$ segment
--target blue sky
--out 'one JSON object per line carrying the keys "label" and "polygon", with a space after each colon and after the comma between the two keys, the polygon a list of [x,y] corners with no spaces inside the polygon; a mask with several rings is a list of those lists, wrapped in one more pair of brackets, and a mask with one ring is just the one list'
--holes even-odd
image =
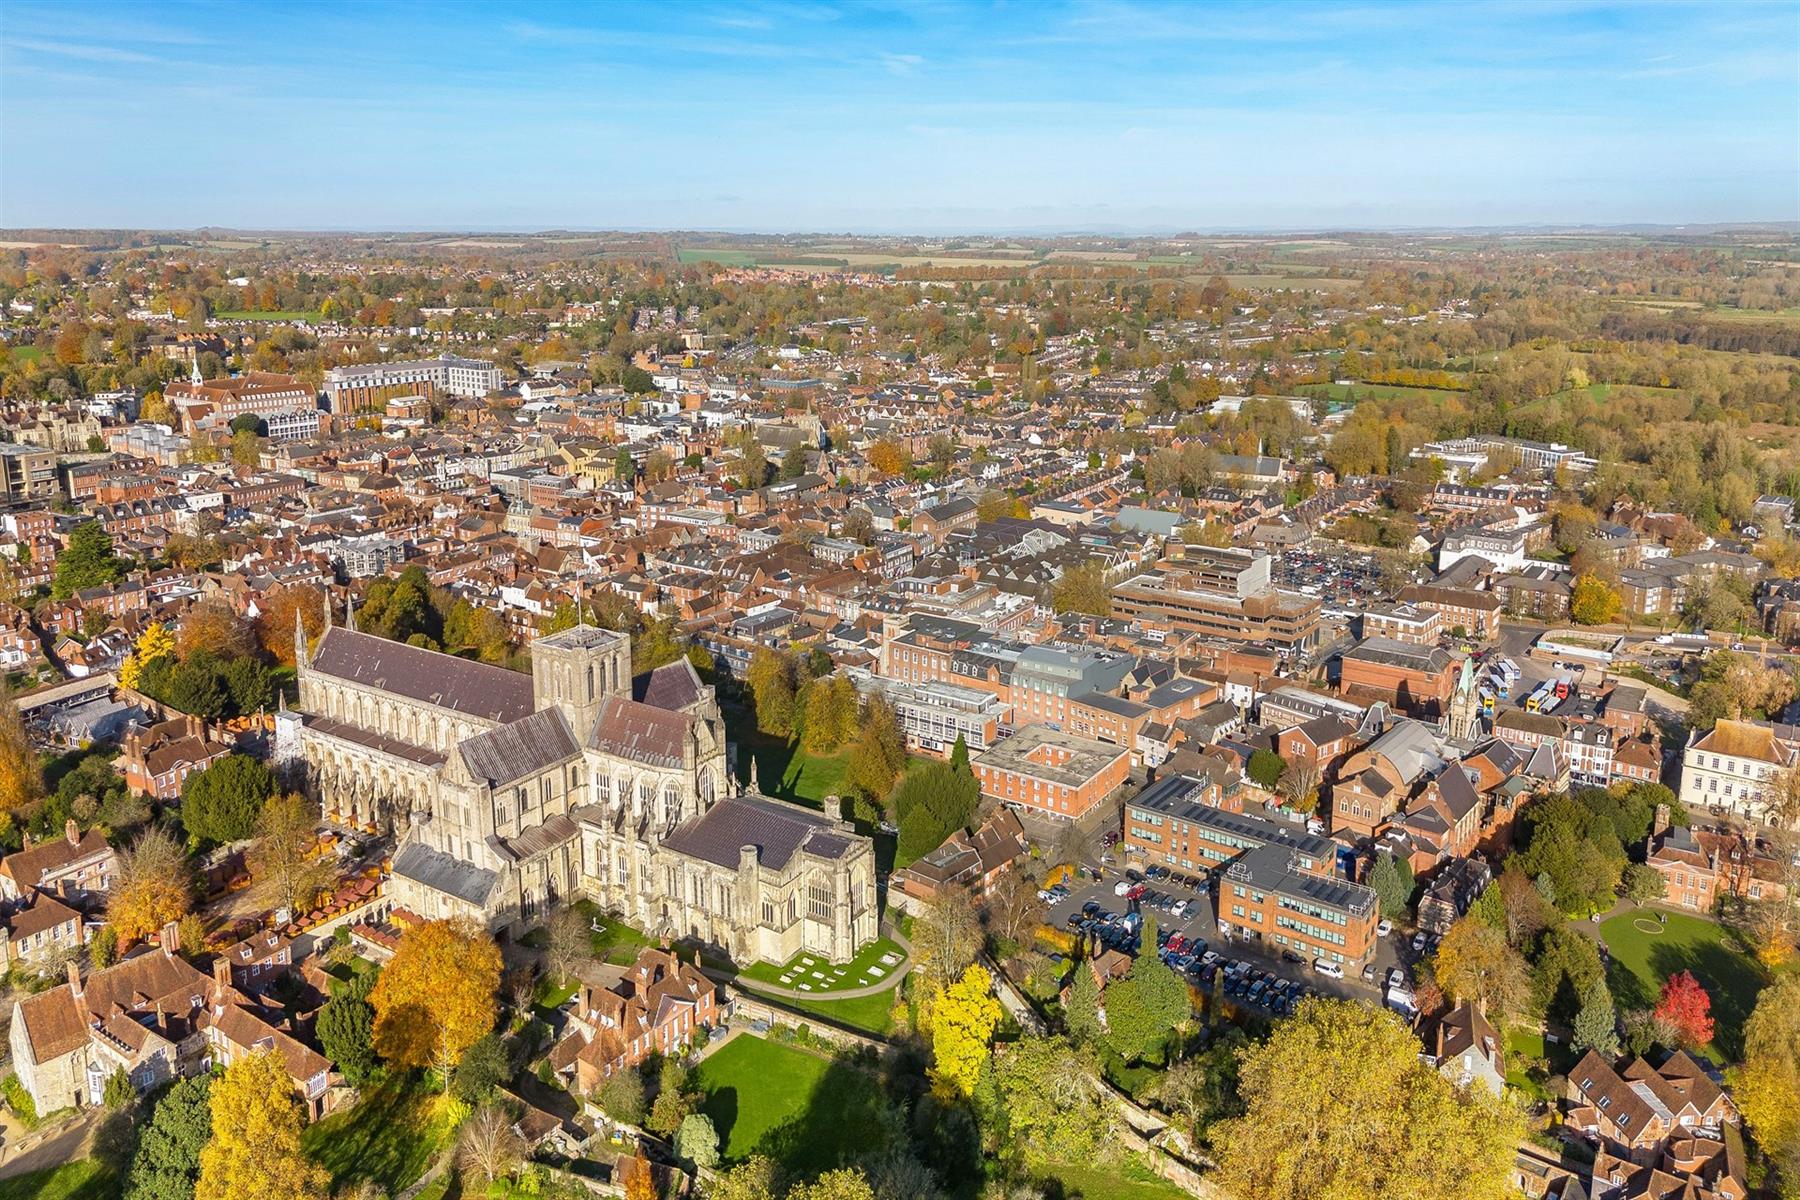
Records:
{"label": "blue sky", "polygon": [[0,3],[0,225],[394,229],[575,227],[843,231],[1264,229],[1800,219],[1800,4],[1748,3],[1175,4],[1074,2],[665,4],[48,4]]}

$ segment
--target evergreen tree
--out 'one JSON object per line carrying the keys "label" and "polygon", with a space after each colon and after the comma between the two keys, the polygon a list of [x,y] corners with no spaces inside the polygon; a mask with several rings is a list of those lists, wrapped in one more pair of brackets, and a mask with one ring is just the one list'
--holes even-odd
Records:
{"label": "evergreen tree", "polygon": [[1573,1023],[1572,1048],[1578,1052],[1591,1048],[1610,1060],[1621,1052],[1616,1029],[1616,1012],[1612,998],[1603,978],[1593,978],[1582,991],[1580,1009]]}

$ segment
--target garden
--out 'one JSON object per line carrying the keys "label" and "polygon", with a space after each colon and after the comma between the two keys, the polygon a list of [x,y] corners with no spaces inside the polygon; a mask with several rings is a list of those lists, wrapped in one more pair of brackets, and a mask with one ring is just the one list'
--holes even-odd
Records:
{"label": "garden", "polygon": [[1600,925],[1598,934],[1612,955],[1607,982],[1621,1010],[1654,1006],[1666,979],[1680,972],[1689,971],[1709,993],[1715,1029],[1714,1041],[1703,1049],[1721,1064],[1737,1061],[1741,1054],[1743,1024],[1754,1008],[1757,995],[1768,980],[1762,965],[1736,945],[1729,930],[1713,920],[1677,912],[1643,909],[1613,915]]}
{"label": "garden", "polygon": [[437,1155],[447,1147],[455,1132],[453,1100],[431,1085],[425,1073],[395,1071],[354,1106],[326,1117],[305,1129],[301,1143],[311,1157],[330,1171],[333,1189],[362,1180],[370,1180],[391,1194],[400,1192],[423,1175]]}
{"label": "garden", "polygon": [[870,1149],[868,1142],[877,1129],[878,1089],[862,1070],[847,1063],[764,1038],[741,1034],[701,1061],[695,1069],[694,1081],[704,1096],[700,1110],[714,1122],[726,1163],[739,1163],[754,1154],[765,1155],[795,1173],[811,1174],[832,1168]]}

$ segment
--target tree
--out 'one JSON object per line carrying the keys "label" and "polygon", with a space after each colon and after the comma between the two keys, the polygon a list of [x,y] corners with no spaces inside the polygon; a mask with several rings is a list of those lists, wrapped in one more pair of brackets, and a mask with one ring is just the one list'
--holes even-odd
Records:
{"label": "tree", "polygon": [[1793,1197],[1800,1188],[1800,1106],[1793,1102],[1800,1093],[1800,974],[1781,974],[1758,995],[1754,1010],[1744,1026],[1743,1063],[1727,1073],[1733,1097],[1754,1138],[1782,1175],[1783,1197]]}
{"label": "tree", "polygon": [[666,1137],[673,1136],[685,1118],[697,1108],[699,1098],[690,1088],[690,1074],[686,1066],[677,1059],[665,1057],[661,1063],[655,1097],[646,1126],[650,1131]]}
{"label": "tree", "polygon": [[656,391],[654,380],[649,373],[634,365],[627,365],[620,371],[620,385],[627,393],[635,395],[649,395]]}
{"label": "tree", "polygon": [[236,430],[231,437],[231,459],[235,465],[247,468],[257,468],[260,464],[264,441],[252,430]]}
{"label": "tree", "polygon": [[1595,978],[1582,992],[1581,1005],[1573,1025],[1572,1047],[1577,1053],[1591,1048],[1609,1060],[1619,1056],[1620,1046],[1616,1031],[1617,1013],[1609,990],[1603,978]]}
{"label": "tree", "polygon": [[660,1192],[656,1185],[653,1170],[648,1160],[640,1155],[635,1155],[629,1158],[620,1159],[616,1165],[617,1177],[625,1200],[659,1200]]}
{"label": "tree", "polygon": [[275,589],[259,602],[259,614],[255,623],[256,640],[275,663],[282,666],[294,666],[294,633],[296,612],[309,643],[316,640],[325,628],[325,593],[318,587],[307,584],[295,584]]}
{"label": "tree", "polygon": [[1697,1048],[1711,1042],[1714,1032],[1714,1023],[1710,1011],[1710,997],[1691,972],[1683,970],[1667,978],[1663,985],[1658,1003],[1653,1011],[1654,1016],[1671,1024],[1684,1048]]}
{"label": "tree", "polygon": [[563,907],[553,914],[546,925],[545,958],[546,966],[557,979],[566,983],[579,965],[591,956],[591,948],[588,928],[580,912],[572,907]]}
{"label": "tree", "polygon": [[1104,1038],[1105,1030],[1100,1020],[1100,988],[1093,971],[1087,962],[1081,962],[1075,969],[1070,986],[1069,1000],[1064,1009],[1064,1024],[1071,1038],[1082,1044],[1096,1045]]}
{"label": "tree", "polygon": [[1623,608],[1623,601],[1618,592],[1596,574],[1589,572],[1579,576],[1574,582],[1570,602],[1570,616],[1578,625],[1607,625],[1618,618]]}
{"label": "tree", "polygon": [[857,542],[865,546],[873,544],[876,532],[872,516],[866,507],[851,507],[845,514],[840,524],[838,533],[840,537]]}
{"label": "tree", "polygon": [[763,487],[767,483],[770,470],[766,455],[760,443],[753,435],[745,439],[740,446],[737,477],[740,486],[746,489],[755,489]]}
{"label": "tree", "polygon": [[1247,1049],[1241,1058],[1240,1085],[1246,1113],[1213,1127],[1219,1187],[1242,1200],[1300,1200],[1328,1196],[1344,1200],[1485,1200],[1505,1193],[1522,1124],[1516,1114],[1481,1089],[1466,1092],[1420,1060],[1417,1040],[1395,1014],[1349,1001],[1309,999],[1262,1044]]}
{"label": "tree", "polygon": [[107,1079],[103,1091],[102,1103],[108,1108],[115,1110],[121,1109],[136,1100],[137,1092],[124,1068],[117,1068]]}
{"label": "tree", "polygon": [[244,840],[254,834],[263,806],[276,789],[274,777],[262,763],[245,755],[234,753],[187,777],[183,784],[181,819],[191,838],[222,844]]}
{"label": "tree", "polygon": [[1184,1119],[1188,1135],[1198,1144],[1205,1144],[1211,1127],[1222,1120],[1242,1114],[1243,1106],[1238,1088],[1240,1055],[1249,1042],[1243,1031],[1228,1026],[1225,1032],[1215,1037],[1201,1053],[1172,1064],[1164,1074],[1158,1088],[1158,1097],[1166,1108]]}
{"label": "tree", "polygon": [[125,1183],[124,1200],[192,1200],[200,1169],[200,1156],[211,1135],[211,1075],[180,1079],[155,1102],[148,1122],[143,1126]]}
{"label": "tree", "polygon": [[868,453],[868,462],[875,471],[884,474],[902,474],[910,470],[912,465],[912,457],[910,451],[897,440],[892,438],[883,438],[874,443]]}
{"label": "tree", "polygon": [[921,977],[936,987],[941,987],[960,974],[973,962],[980,949],[981,939],[972,898],[966,893],[950,887],[939,890],[925,905],[924,911],[917,916],[912,937],[915,969]]}
{"label": "tree", "polygon": [[930,1015],[934,1063],[932,1070],[935,1082],[951,1095],[972,1096],[988,1056],[993,1034],[1004,1012],[993,994],[993,981],[989,972],[978,964],[970,964],[957,981],[939,990]]}
{"label": "tree", "polygon": [[463,1171],[481,1176],[485,1184],[510,1174],[523,1162],[525,1151],[523,1139],[514,1131],[512,1117],[499,1105],[487,1105],[472,1114],[460,1130],[457,1161]]}
{"label": "tree", "polygon": [[605,1113],[615,1121],[626,1125],[641,1126],[648,1115],[648,1106],[645,1083],[641,1072],[635,1065],[616,1070],[599,1089],[596,1102]]}
{"label": "tree", "polygon": [[0,678],[0,813],[11,814],[31,804],[43,795],[44,787],[41,763],[25,729],[22,717],[4,682]]}
{"label": "tree", "polygon": [[1322,772],[1314,760],[1302,757],[1286,763],[1277,784],[1277,790],[1287,801],[1289,806],[1297,812],[1310,814],[1317,809]]}
{"label": "tree", "polygon": [[771,1160],[760,1155],[753,1155],[742,1163],[718,1178],[705,1190],[706,1200],[779,1200],[779,1170]]}
{"label": "tree", "polygon": [[349,1083],[359,1085],[368,1079],[376,1063],[373,1040],[374,1010],[364,998],[345,992],[331,998],[320,1011],[315,1030],[323,1051],[337,1066]]}
{"label": "tree", "polygon": [[788,1192],[787,1200],[877,1200],[864,1174],[857,1170],[845,1168],[826,1172],[808,1184],[797,1185]]}
{"label": "tree", "polygon": [[1265,790],[1274,790],[1286,765],[1284,760],[1275,752],[1265,749],[1256,749],[1252,754],[1246,768],[1246,773],[1252,781]]}
{"label": "tree", "polygon": [[720,1158],[719,1139],[711,1118],[701,1113],[691,1113],[682,1120],[674,1139],[674,1150],[677,1157],[688,1170],[716,1168]]}
{"label": "tree", "polygon": [[457,919],[428,922],[408,930],[368,998],[375,1012],[375,1048],[382,1058],[403,1066],[437,1066],[447,1083],[450,1071],[474,1042],[492,1029],[496,1018],[495,996],[503,969],[499,949],[485,931],[468,921]]}
{"label": "tree", "polygon": [[797,443],[783,455],[779,472],[779,478],[788,481],[796,479],[807,473],[809,448],[803,443]]}
{"label": "tree", "polygon": [[759,731],[781,737],[789,737],[793,731],[796,698],[795,665],[790,655],[767,647],[759,647],[753,655],[746,671],[745,681],[751,693]]}
{"label": "tree", "polygon": [[1640,863],[1630,863],[1625,867],[1621,883],[1621,892],[1625,897],[1640,905],[1647,901],[1661,900],[1666,892],[1666,882],[1663,875],[1653,867]]}
{"label": "tree", "polygon": [[319,814],[316,806],[301,793],[285,793],[270,797],[257,818],[255,843],[246,857],[252,875],[257,878],[272,906],[292,911],[310,907],[315,897],[335,880],[335,871],[325,859],[317,855]]}
{"label": "tree", "polygon": [[[179,658],[186,660],[202,650],[222,659],[241,657],[252,652],[254,641],[250,627],[222,601],[210,600],[193,605],[182,617],[176,639]],[[288,630],[291,643],[292,628],[291,623]]]}
{"label": "tree", "polygon": [[105,969],[117,962],[119,943],[117,930],[112,925],[102,925],[94,934],[89,943],[89,956],[91,966],[97,970]]}
{"label": "tree", "polygon": [[893,708],[880,696],[871,696],[863,704],[860,730],[851,745],[845,770],[844,782],[877,807],[885,803],[907,761],[904,736]]}
{"label": "tree", "polygon": [[166,924],[180,919],[191,910],[192,872],[188,858],[173,836],[160,826],[151,826],[130,846],[118,854],[118,875],[108,899],[108,921],[119,937],[128,944],[157,931]]}
{"label": "tree", "polygon": [[1390,852],[1379,853],[1370,871],[1368,884],[1377,894],[1382,916],[1392,921],[1405,920],[1414,884],[1410,863],[1395,858]]}
{"label": "tree", "polygon": [[56,557],[51,595],[56,599],[67,599],[77,591],[113,583],[123,574],[125,565],[115,554],[111,537],[98,522],[90,521],[78,526],[71,532],[68,543]]}
{"label": "tree", "polygon": [[162,622],[153,622],[146,626],[135,642],[134,647],[121,666],[119,677],[122,685],[128,688],[138,688],[144,666],[156,660],[172,658],[175,653],[175,639]]}
{"label": "tree", "polygon": [[1065,571],[1053,586],[1051,599],[1054,610],[1059,613],[1083,613],[1103,617],[1110,616],[1112,609],[1110,589],[1103,564],[1095,559]]}
{"label": "tree", "polygon": [[1503,931],[1467,915],[1456,921],[1444,936],[1433,959],[1436,978],[1446,993],[1457,1000],[1475,1002],[1483,1011],[1503,1018],[1522,1012],[1529,998],[1529,980],[1525,961],[1508,943]]}
{"label": "tree", "polygon": [[282,1059],[275,1051],[253,1054],[233,1062],[213,1084],[211,1099],[212,1139],[201,1153],[194,1200],[238,1200],[253,1196],[270,1200],[325,1200],[330,1173],[307,1156],[301,1146],[302,1113]]}
{"label": "tree", "polygon": [[[1156,953],[1142,953],[1135,958],[1127,977],[1110,985],[1104,993],[1108,1041],[1125,1060],[1133,1062],[1158,1056],[1175,1028],[1189,1023],[1192,1015],[1188,989]],[[1156,945],[1155,917],[1145,919],[1143,934],[1145,946]]]}
{"label": "tree", "polygon": [[956,770],[963,771],[971,771],[968,747],[964,735],[959,732],[951,751],[948,761],[951,767]]}
{"label": "tree", "polygon": [[634,482],[637,476],[637,468],[635,460],[629,448],[625,446],[620,446],[615,456],[614,463],[615,478],[620,481],[628,483]]}
{"label": "tree", "polygon": [[953,464],[957,447],[956,439],[949,433],[939,432],[932,435],[928,440],[927,453],[934,469],[941,475],[947,474]]}
{"label": "tree", "polygon": [[912,861],[936,848],[953,832],[966,826],[980,803],[980,785],[968,769],[959,770],[947,763],[932,762],[907,774],[893,794],[891,808],[899,824],[898,854]]}
{"label": "tree", "polygon": [[995,1054],[994,1079],[1005,1103],[1005,1131],[1008,1142],[1034,1162],[1088,1162],[1102,1156],[1114,1135],[1117,1119],[1114,1109],[1096,1092],[1087,1067],[1074,1047],[1060,1038],[1025,1037]]}

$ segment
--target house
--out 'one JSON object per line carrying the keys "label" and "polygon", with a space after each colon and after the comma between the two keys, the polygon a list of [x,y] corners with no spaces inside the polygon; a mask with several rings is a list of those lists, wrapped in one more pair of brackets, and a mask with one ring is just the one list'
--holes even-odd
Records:
{"label": "house", "polygon": [[1445,864],[1431,880],[1420,900],[1418,910],[1419,928],[1441,937],[1458,918],[1465,914],[1491,881],[1491,868],[1482,858],[1456,858]]}
{"label": "house", "polygon": [[580,1094],[589,1094],[617,1071],[639,1064],[652,1054],[671,1055],[686,1046],[697,1029],[713,1027],[719,1015],[716,985],[697,967],[683,962],[668,950],[647,947],[612,986],[584,985],[578,994],[576,1009],[570,1018],[571,1032],[551,1050],[551,1067],[564,1077],[572,1077]]}
{"label": "house", "polygon": [[83,902],[105,894],[112,887],[117,867],[117,854],[99,830],[80,831],[72,818],[65,822],[64,837],[30,845],[28,836],[26,847],[0,860],[0,900],[15,901],[29,897],[36,889],[77,902]]}
{"label": "house", "polygon": [[972,835],[961,829],[952,832],[940,846],[894,874],[892,883],[907,895],[928,900],[947,888],[967,887],[977,896],[986,894],[1001,875],[1026,854],[1024,831],[1018,816],[1009,809],[999,808]]}
{"label": "house", "polygon": [[230,754],[232,747],[210,736],[200,717],[181,715],[143,729],[131,729],[125,734],[119,764],[120,773],[132,789],[161,800],[179,799],[185,778]]}
{"label": "house", "polygon": [[1502,1049],[1503,1039],[1476,1005],[1465,1002],[1444,1015],[1437,1028],[1434,1052],[1430,1059],[1440,1072],[1461,1088],[1470,1089],[1479,1084],[1497,1096],[1503,1095],[1505,1086],[1505,1074]]}
{"label": "house", "polygon": [[1720,719],[1710,731],[1693,730],[1684,751],[1679,798],[1689,813],[1709,812],[1735,816],[1759,823],[1765,822],[1775,776],[1800,762],[1800,726],[1757,721]]}
{"label": "house", "polygon": [[278,1018],[253,1005],[230,982],[236,968],[226,955],[214,960],[207,1002],[202,1020],[207,1056],[212,1066],[226,1066],[247,1056],[271,1050],[281,1058],[291,1083],[306,1108],[309,1122],[329,1112],[331,1061],[280,1027]]}
{"label": "house", "polygon": [[1684,1051],[1678,1051],[1658,1068],[1640,1056],[1619,1070],[1591,1048],[1568,1074],[1564,1126],[1582,1133],[1597,1146],[1589,1194],[1615,1200],[1665,1200],[1743,1200],[1749,1192],[1736,1106],[1703,1067]]}
{"label": "house", "polygon": [[1780,860],[1767,844],[1737,831],[1694,830],[1686,827],[1666,827],[1666,815],[1659,807],[1657,824],[1648,841],[1646,862],[1664,877],[1666,903],[1709,914],[1719,899],[1728,895],[1748,902],[1779,897],[1784,894]]}
{"label": "house", "polygon": [[48,893],[34,891],[26,904],[6,917],[6,955],[9,962],[43,964],[53,962],[58,955],[78,951],[83,943],[82,912],[62,903]]}

